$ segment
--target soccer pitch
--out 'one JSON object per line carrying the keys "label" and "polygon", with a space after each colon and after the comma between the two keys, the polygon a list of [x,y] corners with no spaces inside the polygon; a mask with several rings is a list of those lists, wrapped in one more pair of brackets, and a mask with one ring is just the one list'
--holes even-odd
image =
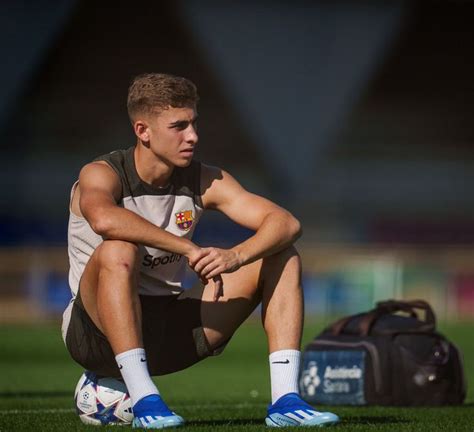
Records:
{"label": "soccer pitch", "polygon": [[[157,379],[159,389],[170,406],[187,420],[187,425],[181,430],[190,431],[260,431],[268,430],[263,423],[269,398],[269,376],[265,337],[259,323],[250,321],[238,331],[225,351],[220,357],[208,359],[187,370]],[[97,426],[83,426],[73,408],[73,392],[82,370],[69,357],[60,337],[59,324],[55,326],[4,326],[0,328],[0,432],[21,431],[71,431],[98,430]],[[474,431],[474,372],[472,367],[474,360],[473,323],[443,325],[440,330],[457,344],[463,350],[468,384],[468,396],[464,405],[459,407],[409,408],[362,407],[320,407],[324,411],[333,411],[341,417],[341,423],[333,428],[339,431]],[[309,322],[305,328],[304,343],[308,342],[323,326]],[[107,429],[118,430],[112,426]]]}

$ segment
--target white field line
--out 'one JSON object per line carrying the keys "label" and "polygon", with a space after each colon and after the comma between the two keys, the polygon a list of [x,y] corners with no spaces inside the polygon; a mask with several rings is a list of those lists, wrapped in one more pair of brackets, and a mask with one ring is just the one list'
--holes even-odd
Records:
{"label": "white field line", "polygon": [[[269,404],[263,403],[240,403],[238,404],[204,404],[206,405],[198,404],[182,404],[178,405],[172,404],[174,405],[169,406],[174,409],[198,409],[209,410],[229,408],[240,409],[244,408],[259,407],[265,407]],[[23,410],[19,409],[4,410],[0,410],[0,415],[8,415],[31,414],[45,414],[52,413],[50,414],[63,413],[70,413],[75,412],[75,408],[45,408],[41,409],[27,409]]]}
{"label": "white field line", "polygon": [[61,409],[61,408],[56,409],[52,408],[54,409],[29,409],[21,410],[17,409],[7,410],[0,410],[0,415],[24,414],[35,414],[56,413],[66,413],[73,412],[76,410],[69,408],[65,408]]}

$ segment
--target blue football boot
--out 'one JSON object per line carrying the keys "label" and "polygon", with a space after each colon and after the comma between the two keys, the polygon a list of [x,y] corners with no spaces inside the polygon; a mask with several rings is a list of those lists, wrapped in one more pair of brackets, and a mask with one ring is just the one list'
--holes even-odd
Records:
{"label": "blue football boot", "polygon": [[159,395],[149,395],[138,401],[133,407],[134,415],[135,416],[132,423],[132,428],[151,429],[159,429],[182,426],[185,422],[182,417],[171,411]]}
{"label": "blue football boot", "polygon": [[289,393],[279,398],[273,405],[268,406],[267,416],[265,419],[266,425],[272,427],[308,426],[316,426],[323,427],[332,425],[339,422],[339,417],[329,412],[317,412],[296,393]]}

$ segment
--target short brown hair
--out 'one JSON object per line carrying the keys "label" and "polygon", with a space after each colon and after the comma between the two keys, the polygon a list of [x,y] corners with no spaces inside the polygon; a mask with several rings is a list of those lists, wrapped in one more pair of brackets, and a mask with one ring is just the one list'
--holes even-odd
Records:
{"label": "short brown hair", "polygon": [[129,87],[127,103],[128,114],[133,123],[137,114],[149,114],[156,113],[169,107],[178,108],[191,108],[195,107],[199,99],[196,86],[189,80],[185,78],[167,74],[151,73],[147,73],[136,76]]}

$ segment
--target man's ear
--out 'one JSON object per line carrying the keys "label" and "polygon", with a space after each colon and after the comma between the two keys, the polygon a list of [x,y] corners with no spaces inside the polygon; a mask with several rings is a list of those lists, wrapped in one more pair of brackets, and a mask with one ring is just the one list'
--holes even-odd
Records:
{"label": "man's ear", "polygon": [[134,131],[137,137],[143,142],[150,142],[149,131],[148,125],[145,122],[141,120],[137,120],[134,124]]}

